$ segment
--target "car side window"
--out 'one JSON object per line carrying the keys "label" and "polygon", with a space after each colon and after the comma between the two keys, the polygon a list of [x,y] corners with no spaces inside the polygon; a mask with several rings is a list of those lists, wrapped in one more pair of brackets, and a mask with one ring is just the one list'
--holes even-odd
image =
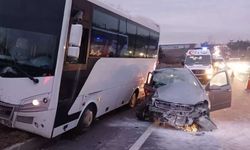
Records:
{"label": "car side window", "polygon": [[217,74],[211,79],[210,84],[210,86],[221,86],[219,87],[224,86],[228,85],[228,82],[226,72],[222,72]]}

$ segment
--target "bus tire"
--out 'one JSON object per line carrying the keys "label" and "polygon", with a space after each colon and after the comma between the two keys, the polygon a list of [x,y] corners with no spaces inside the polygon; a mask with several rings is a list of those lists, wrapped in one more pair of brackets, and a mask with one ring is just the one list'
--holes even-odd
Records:
{"label": "bus tire", "polygon": [[95,113],[97,113],[93,111],[95,110],[90,107],[87,107],[82,114],[82,115],[78,123],[77,129],[78,131],[82,131],[88,129],[92,124],[94,120],[95,116]]}
{"label": "bus tire", "polygon": [[130,99],[129,103],[129,107],[132,108],[134,108],[136,106],[137,102],[137,94],[138,93],[134,92]]}

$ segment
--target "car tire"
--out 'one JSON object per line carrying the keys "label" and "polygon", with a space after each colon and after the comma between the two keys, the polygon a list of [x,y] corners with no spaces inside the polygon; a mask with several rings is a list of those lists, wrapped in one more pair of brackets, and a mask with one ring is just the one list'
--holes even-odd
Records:
{"label": "car tire", "polygon": [[139,119],[137,120],[145,121],[148,116],[149,118],[149,107],[146,101],[143,101],[142,103],[137,106],[136,111],[136,117]]}

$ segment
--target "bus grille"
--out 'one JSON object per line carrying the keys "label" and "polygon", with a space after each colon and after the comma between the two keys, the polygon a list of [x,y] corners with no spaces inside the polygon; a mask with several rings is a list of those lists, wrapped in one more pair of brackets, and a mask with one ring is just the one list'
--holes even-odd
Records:
{"label": "bus grille", "polygon": [[0,118],[5,119],[10,119],[13,111],[14,107],[7,104],[3,103],[0,102]]}

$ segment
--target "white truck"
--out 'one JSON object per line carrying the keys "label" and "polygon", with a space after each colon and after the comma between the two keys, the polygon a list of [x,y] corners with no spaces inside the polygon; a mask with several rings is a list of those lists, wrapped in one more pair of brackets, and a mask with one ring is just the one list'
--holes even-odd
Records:
{"label": "white truck", "polygon": [[206,84],[209,79],[213,76],[214,70],[212,63],[212,56],[209,49],[192,49],[187,51],[185,60],[184,64],[186,68],[190,69],[196,76],[200,81],[202,84]]}

